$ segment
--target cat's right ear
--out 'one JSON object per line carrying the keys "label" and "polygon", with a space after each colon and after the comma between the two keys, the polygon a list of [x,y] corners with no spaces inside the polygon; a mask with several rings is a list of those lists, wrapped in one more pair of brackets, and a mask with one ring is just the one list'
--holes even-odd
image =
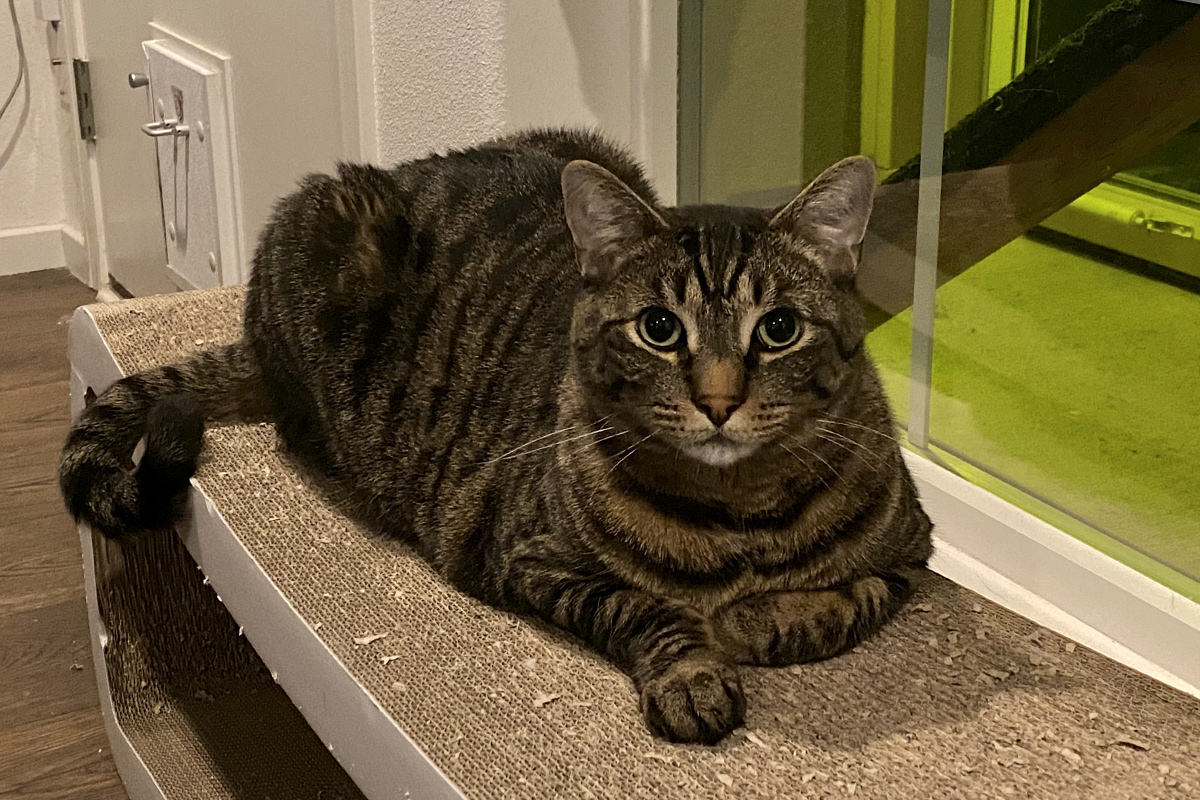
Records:
{"label": "cat's right ear", "polygon": [[665,227],[666,223],[658,213],[623,182],[605,168],[586,160],[575,160],[566,165],[561,176],[566,220],[575,244],[579,265],[585,277],[591,280],[604,282],[616,275],[625,259],[625,255],[634,244],[652,233]]}

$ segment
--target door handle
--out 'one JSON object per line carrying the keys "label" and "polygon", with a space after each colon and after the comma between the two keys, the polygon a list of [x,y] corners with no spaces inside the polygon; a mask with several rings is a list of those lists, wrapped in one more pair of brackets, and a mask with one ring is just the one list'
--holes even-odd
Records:
{"label": "door handle", "polygon": [[[174,117],[146,123],[140,126],[143,133],[155,139],[170,136],[176,164],[173,174],[173,194],[174,221],[166,224],[166,232],[169,238],[182,246],[187,234],[187,180],[190,145],[188,138],[190,133],[189,126]],[[183,153],[183,189],[184,211],[181,218],[180,209],[180,178],[178,164],[180,147],[179,138],[184,138]],[[200,127],[201,138],[203,142],[203,127]],[[160,193],[162,188],[161,181],[161,164],[160,167]]]}
{"label": "door handle", "polygon": [[177,136],[188,137],[190,132],[187,124],[183,124],[175,119],[168,119],[146,123],[141,126],[141,130],[147,135],[152,137],[173,136]]}
{"label": "door handle", "polygon": [[1148,216],[1143,211],[1137,211],[1130,220],[1130,224],[1144,228],[1152,233],[1165,234],[1191,239],[1195,237],[1195,230],[1192,226],[1182,223]]}

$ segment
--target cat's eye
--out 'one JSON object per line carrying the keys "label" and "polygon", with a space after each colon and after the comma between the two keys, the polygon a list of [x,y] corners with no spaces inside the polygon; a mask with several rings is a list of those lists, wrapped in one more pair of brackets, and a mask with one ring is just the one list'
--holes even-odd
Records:
{"label": "cat's eye", "polygon": [[654,348],[666,350],[675,348],[681,342],[683,335],[683,326],[679,319],[673,313],[663,308],[654,306],[644,310],[640,315],[637,326],[638,333],[645,342]]}
{"label": "cat's eye", "polygon": [[800,337],[802,325],[793,310],[786,308],[778,308],[767,313],[760,320],[756,328],[756,335],[761,345],[768,350],[780,350],[788,347],[795,343]]}

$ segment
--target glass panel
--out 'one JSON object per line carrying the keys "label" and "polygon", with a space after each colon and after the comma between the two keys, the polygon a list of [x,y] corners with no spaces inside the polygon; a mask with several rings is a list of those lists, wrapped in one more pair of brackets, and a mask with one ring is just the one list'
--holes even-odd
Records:
{"label": "glass panel", "polygon": [[[1065,211],[1047,220],[1047,227],[1173,269],[1200,276],[1200,199],[1200,123],[1196,123],[1158,146],[1154,152],[1115,175],[1111,181],[1084,196]],[[1026,37],[1026,64],[1035,64],[1037,59],[1053,57],[1051,52],[1086,37],[1083,31],[1089,21],[1102,19],[1108,0],[1032,0]],[[1187,247],[1179,239],[1190,239],[1193,246]],[[1146,230],[1128,231],[1130,225]]]}
{"label": "glass panel", "polygon": [[[1183,593],[1200,600],[1200,490],[1194,474],[1200,451],[1196,420],[1200,383],[1200,84],[1182,77],[1200,73],[1200,15],[1192,5],[1107,3],[1102,0],[992,0],[982,17],[976,4],[954,2],[947,73],[945,149],[927,453],[960,474]],[[691,175],[691,200],[769,205],[783,202],[830,161],[857,151],[875,156],[883,179],[858,281],[873,328],[867,339],[902,425],[911,422],[909,402],[918,165],[929,2],[902,0],[791,3],[786,0],[684,0],[681,6],[681,71],[680,144],[680,176]]]}
{"label": "glass panel", "polygon": [[[1072,107],[1042,109],[1044,123],[1034,125],[1000,162],[1003,184],[982,180],[977,194],[960,194],[943,209],[943,225],[966,204],[990,204],[998,217],[1010,214],[1017,228],[1053,210],[1052,194],[1077,180],[1079,193],[1090,190],[1113,165],[1124,170],[1048,221],[980,259],[958,264],[946,253],[948,237],[967,234],[987,239],[987,230],[943,230],[942,285],[938,288],[930,421],[930,450],[962,474],[1187,595],[1200,596],[1200,485],[1194,477],[1200,453],[1196,403],[1200,402],[1200,282],[1186,266],[1200,264],[1200,240],[1195,239],[1200,173],[1200,86],[1154,97],[1168,64],[1182,76],[1200,68],[1200,29],[1187,27],[1187,7],[1167,4],[1147,12],[1149,29],[1156,31],[1143,49],[1118,54],[1109,74],[1130,62],[1138,63],[1124,78],[1094,81],[1070,72],[1071,57],[1103,64],[1102,26],[1082,28],[1114,7],[1095,0],[1058,0],[1030,3],[1026,47],[1028,65],[1041,70],[1024,92],[1043,86],[1081,95]],[[1187,46],[1166,44],[1173,32],[1194,30]],[[996,114],[995,136],[1009,136],[1002,115]],[[1076,54],[1063,57],[1060,43],[1067,39]],[[944,188],[971,173],[945,176]],[[948,135],[947,162],[958,157]],[[903,315],[883,326],[905,327]],[[1159,45],[1178,51],[1167,59]]]}
{"label": "glass panel", "polygon": [[864,3],[816,0],[801,7],[789,0],[708,0],[691,10],[699,19],[700,76],[699,123],[700,201],[769,206],[789,201],[807,181],[837,159],[859,152],[862,51]]}
{"label": "glass panel", "polygon": [[[874,157],[883,177],[918,155],[920,147],[926,0],[809,0],[801,5],[789,0],[684,0],[680,6],[680,202],[709,202],[768,207],[784,204],[826,167],[846,156],[863,153]],[[861,276],[872,328],[911,304],[912,242],[916,210],[916,181],[890,188],[891,202],[880,202],[866,246],[870,274]],[[907,339],[888,350],[907,362]]]}
{"label": "glass panel", "polygon": [[1139,179],[1160,185],[1152,188],[1164,189],[1170,194],[1186,193],[1192,196],[1182,198],[1195,206],[1200,206],[1200,123],[1197,123],[1169,141],[1143,162],[1119,174],[1117,179]]}

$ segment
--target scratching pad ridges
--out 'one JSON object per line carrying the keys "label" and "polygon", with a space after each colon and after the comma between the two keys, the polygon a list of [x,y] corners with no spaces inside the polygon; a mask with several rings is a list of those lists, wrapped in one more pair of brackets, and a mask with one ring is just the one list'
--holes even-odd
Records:
{"label": "scratching pad ridges", "polygon": [[104,656],[113,709],[122,728],[168,799],[262,798],[352,800],[362,795],[310,729],[243,638],[177,537],[165,535],[120,544],[93,537],[98,610],[108,636]]}
{"label": "scratching pad ridges", "polygon": [[[260,568],[362,687],[466,796],[550,798],[832,797],[1115,798],[1187,797],[1200,793],[1200,703],[1052,634],[932,574],[925,578],[914,601],[883,633],[842,658],[797,668],[744,670],[748,702],[747,727],[716,748],[672,746],[650,738],[640,719],[629,681],[599,658],[538,623],[491,610],[453,591],[403,545],[369,534],[325,501],[318,484],[299,471],[278,448],[272,425],[217,425],[209,430],[198,484]],[[240,290],[224,289],[94,307],[90,311],[123,370],[137,370],[238,335]]]}

